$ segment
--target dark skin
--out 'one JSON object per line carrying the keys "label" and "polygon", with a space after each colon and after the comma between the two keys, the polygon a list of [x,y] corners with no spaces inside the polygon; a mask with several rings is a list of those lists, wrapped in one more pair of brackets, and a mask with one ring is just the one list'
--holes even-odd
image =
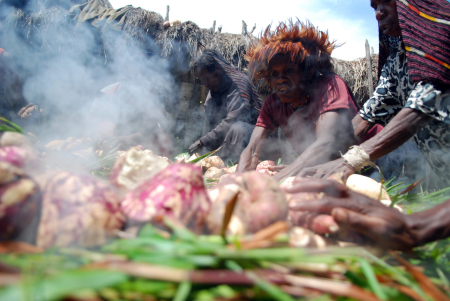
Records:
{"label": "dark skin", "polygon": [[[331,158],[338,156],[339,152],[346,148],[354,142],[353,137],[348,137],[348,131],[342,131],[343,128],[351,128],[347,110],[333,110],[320,115],[314,130],[315,135],[315,139],[311,139],[311,129],[307,128],[301,128],[297,129],[300,133],[304,142],[299,148],[303,150],[298,158],[291,164],[275,175],[275,179],[278,181],[297,174],[306,167],[326,162]],[[290,103],[296,106],[301,106],[307,102],[308,88],[310,84],[309,79],[311,75],[301,70],[286,57],[280,56],[271,60],[269,64],[269,72],[271,79],[271,83],[277,95],[283,103]],[[255,170],[258,163],[260,154],[271,131],[261,127],[256,127],[252,134],[248,147],[241,154],[237,170],[239,172],[251,170]],[[309,113],[306,109],[304,114]]]}
{"label": "dark skin", "polygon": [[331,180],[305,179],[296,183],[293,187],[286,189],[288,193],[294,194],[303,193],[323,193],[324,197],[311,201],[296,202],[291,205],[291,210],[310,212],[310,221],[319,218],[317,214],[324,214],[331,215],[339,226],[338,232],[333,234],[339,237],[342,233],[349,240],[366,244],[376,245],[383,248],[395,250],[407,250],[440,239],[450,237],[450,200],[431,209],[409,215],[403,214],[393,208],[382,205],[379,201],[370,199],[349,189],[344,185]]}
{"label": "dark skin", "polygon": [[[221,68],[216,67],[213,72],[204,67],[200,67],[195,70],[197,76],[200,80],[210,91],[214,92],[218,92],[222,85],[223,81],[224,73]],[[188,152],[192,155],[196,153],[201,153],[204,146],[199,139],[189,147]]]}
{"label": "dark skin", "polygon": [[203,67],[201,67],[196,70],[196,74],[202,83],[204,85],[210,90],[214,92],[218,92],[220,89],[222,82],[223,75],[223,71],[219,68],[216,67],[212,72],[207,69]]}
{"label": "dark skin", "polygon": [[[420,130],[424,126],[431,121],[431,117],[419,111],[407,108],[404,108],[397,114],[383,130],[374,137],[360,145],[370,157],[373,161],[385,155],[399,147]],[[371,0],[371,6],[374,8],[379,27],[382,32],[393,37],[397,37],[401,35],[401,29],[399,24],[396,4],[396,0]],[[299,174],[300,177],[309,176],[317,178],[326,178],[333,174],[342,173],[344,181],[356,171],[341,158],[330,162],[302,170]],[[374,124],[364,120],[358,115],[352,120],[355,136],[360,139],[374,126]]]}

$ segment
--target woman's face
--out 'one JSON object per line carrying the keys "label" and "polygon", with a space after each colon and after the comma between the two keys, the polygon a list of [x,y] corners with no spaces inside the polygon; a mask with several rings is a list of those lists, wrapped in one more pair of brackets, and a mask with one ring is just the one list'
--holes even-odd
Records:
{"label": "woman's face", "polygon": [[283,103],[288,103],[301,101],[307,95],[308,75],[295,64],[291,62],[290,58],[288,56],[278,55],[269,61],[269,72],[271,84],[275,92]]}
{"label": "woman's face", "polygon": [[389,36],[393,37],[397,37],[401,35],[401,29],[399,23],[398,15],[397,10],[396,0],[371,0],[371,6],[375,11],[376,18],[378,21],[379,28],[382,33]]}
{"label": "woman's face", "polygon": [[213,92],[218,92],[220,89],[222,82],[223,77],[222,70],[216,66],[215,70],[212,72],[208,71],[206,68],[202,67],[198,68],[196,73],[197,77],[201,80],[202,84],[206,86],[207,88]]}

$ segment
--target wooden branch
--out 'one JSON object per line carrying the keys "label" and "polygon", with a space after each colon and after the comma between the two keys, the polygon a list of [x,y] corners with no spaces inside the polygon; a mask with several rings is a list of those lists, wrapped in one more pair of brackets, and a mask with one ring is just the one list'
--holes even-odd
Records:
{"label": "wooden branch", "polygon": [[243,19],[242,21],[242,35],[247,35],[247,25],[245,21]]}
{"label": "wooden branch", "polygon": [[253,34],[254,30],[255,32],[256,27],[256,23],[255,23],[250,33],[251,34]]}
{"label": "wooden branch", "polygon": [[373,86],[372,69],[372,64],[371,60],[370,49],[369,44],[367,38],[365,42],[366,54],[366,62],[367,74],[369,90],[369,96],[370,98],[373,94],[374,90]]}
{"label": "wooden branch", "polygon": [[167,6],[165,21],[169,21],[169,15],[170,7],[168,4]]}

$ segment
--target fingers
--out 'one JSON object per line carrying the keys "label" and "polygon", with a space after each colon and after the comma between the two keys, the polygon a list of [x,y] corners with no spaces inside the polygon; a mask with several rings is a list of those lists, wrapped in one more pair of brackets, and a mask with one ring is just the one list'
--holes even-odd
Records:
{"label": "fingers", "polygon": [[332,202],[331,203],[329,199],[315,199],[317,200],[306,201],[294,202],[296,201],[290,203],[289,205],[289,209],[295,211],[304,211],[317,214],[331,214],[331,212],[334,208],[338,207],[343,204],[340,202]]}
{"label": "fingers", "polygon": [[286,188],[286,192],[291,194],[307,192],[316,193],[324,193],[330,196],[337,197],[345,197],[349,194],[347,193],[348,189],[347,187],[341,184],[331,180],[311,179],[306,179],[296,178],[291,186]]}
{"label": "fingers", "polygon": [[313,176],[316,172],[316,168],[305,168],[301,170],[297,175],[299,177],[309,177]]}
{"label": "fingers", "polygon": [[386,238],[387,231],[388,227],[387,226],[386,221],[381,218],[377,217],[369,216],[350,210],[343,208],[337,208],[333,209],[331,213],[332,216],[339,226],[344,227],[348,229],[359,233],[371,239],[376,242],[378,242]]}
{"label": "fingers", "polygon": [[276,171],[284,169],[287,165],[279,165],[277,166],[268,166],[267,169],[271,171]]}

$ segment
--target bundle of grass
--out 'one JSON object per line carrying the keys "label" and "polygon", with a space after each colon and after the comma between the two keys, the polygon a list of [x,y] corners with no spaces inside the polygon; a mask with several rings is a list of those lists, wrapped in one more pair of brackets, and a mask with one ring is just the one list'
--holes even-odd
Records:
{"label": "bundle of grass", "polygon": [[[353,94],[358,105],[361,106],[370,98],[369,92],[368,75],[367,76],[366,58],[360,58],[353,61],[348,61],[333,59],[334,71],[345,80]],[[376,87],[377,83],[378,75],[377,69],[378,63],[378,55],[372,55],[372,69],[373,87]]]}

